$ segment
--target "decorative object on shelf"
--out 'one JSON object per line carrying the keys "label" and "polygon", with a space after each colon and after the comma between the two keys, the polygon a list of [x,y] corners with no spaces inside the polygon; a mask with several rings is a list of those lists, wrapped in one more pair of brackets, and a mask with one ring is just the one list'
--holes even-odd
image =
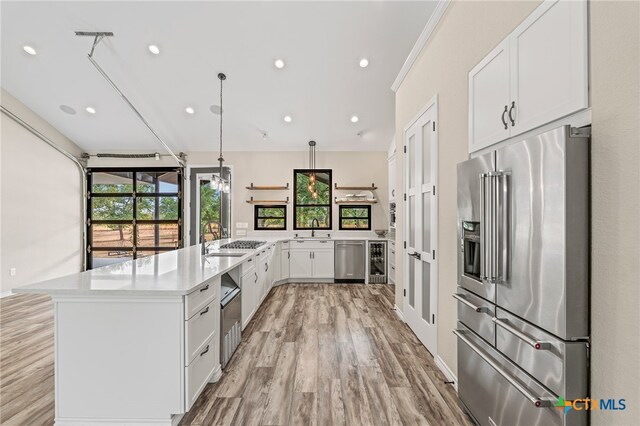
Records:
{"label": "decorative object on shelf", "polygon": [[387,235],[388,231],[386,230],[382,230],[378,229],[380,230],[375,230],[375,233],[381,238],[385,238]]}
{"label": "decorative object on shelf", "polygon": [[377,189],[377,188],[373,182],[370,187],[364,186],[340,186],[339,187],[337,183],[334,184],[334,189],[337,190],[354,190],[373,191]]}
{"label": "decorative object on shelf", "polygon": [[255,186],[252,182],[251,185],[246,187],[246,189],[251,190],[288,190],[289,188],[289,182],[288,184],[287,182],[285,186]]}
{"label": "decorative object on shelf", "polygon": [[315,162],[316,154],[316,141],[309,141],[309,170],[310,168],[309,177],[309,184],[308,188],[311,194],[313,199],[316,199],[318,196],[315,186],[316,178],[316,172],[315,174],[316,166],[316,160]]}
{"label": "decorative object on shelf", "polygon": [[378,203],[378,201],[374,199],[354,199],[340,198],[334,197],[334,202],[337,204],[352,204],[356,205],[361,204],[363,205],[368,204],[374,204]]}
{"label": "decorative object on shelf", "polygon": [[286,200],[256,200],[252,197],[251,196],[250,200],[245,201],[250,204],[269,205],[277,205],[288,204],[289,202],[289,197],[286,198]]}

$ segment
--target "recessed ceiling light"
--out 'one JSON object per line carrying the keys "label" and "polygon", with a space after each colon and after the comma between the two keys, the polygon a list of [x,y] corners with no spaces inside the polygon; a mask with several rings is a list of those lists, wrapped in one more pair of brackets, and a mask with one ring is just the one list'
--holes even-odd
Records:
{"label": "recessed ceiling light", "polygon": [[157,55],[161,52],[160,51],[159,46],[151,44],[153,45],[149,45],[148,48],[149,50],[152,54]]}
{"label": "recessed ceiling light", "polygon": [[30,55],[36,55],[36,50],[31,46],[25,45],[24,47],[23,45],[23,50]]}
{"label": "recessed ceiling light", "polygon": [[365,58],[364,58],[360,60],[359,65],[361,68],[365,68],[369,65],[369,61]]}
{"label": "recessed ceiling light", "polygon": [[86,111],[91,114],[95,114],[96,112],[96,110],[92,107],[86,107]]}
{"label": "recessed ceiling light", "polygon": [[293,122],[292,121],[292,120],[291,116],[288,115],[284,117],[284,121],[287,123]]}
{"label": "recessed ceiling light", "polygon": [[275,67],[279,69],[280,69],[284,68],[285,64],[283,60],[279,59],[277,59],[274,63]]}
{"label": "recessed ceiling light", "polygon": [[59,108],[64,112],[71,115],[75,115],[76,113],[75,109],[67,105],[63,105],[65,104],[59,106]]}
{"label": "recessed ceiling light", "polygon": [[218,115],[220,115],[222,112],[222,110],[220,106],[218,105],[212,105],[210,106],[210,110],[213,114]]}
{"label": "recessed ceiling light", "polygon": [[194,114],[195,112],[195,110],[191,107],[186,107],[185,110],[186,113],[190,114]]}
{"label": "recessed ceiling light", "polygon": [[355,115],[353,115],[350,119],[351,122],[354,123],[358,122],[359,121],[359,117]]}

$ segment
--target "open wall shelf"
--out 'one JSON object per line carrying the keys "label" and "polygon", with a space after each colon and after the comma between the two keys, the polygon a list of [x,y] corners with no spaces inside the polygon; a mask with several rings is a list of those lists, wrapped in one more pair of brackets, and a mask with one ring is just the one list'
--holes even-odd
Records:
{"label": "open wall shelf", "polygon": [[373,182],[370,187],[364,186],[340,186],[339,187],[337,183],[335,183],[334,188],[336,190],[370,190],[372,191],[377,189],[377,188]]}
{"label": "open wall shelf", "polygon": [[286,198],[286,200],[256,200],[255,201],[253,197],[250,198],[252,199],[245,201],[250,204],[261,205],[279,205],[288,204],[289,202],[289,197]]}
{"label": "open wall shelf", "polygon": [[376,204],[379,202],[376,200],[338,200],[336,196],[334,199],[335,204],[340,204],[359,205],[363,205]]}
{"label": "open wall shelf", "polygon": [[251,190],[288,190],[289,188],[289,183],[286,184],[286,186],[257,186],[252,183],[251,184],[251,185],[246,187],[246,189]]}

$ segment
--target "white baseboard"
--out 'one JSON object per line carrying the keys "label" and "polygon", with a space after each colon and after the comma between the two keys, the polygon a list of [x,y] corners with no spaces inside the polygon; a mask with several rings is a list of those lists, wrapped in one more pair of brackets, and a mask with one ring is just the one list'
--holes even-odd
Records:
{"label": "white baseboard", "polygon": [[11,290],[7,290],[9,291],[0,292],[0,299],[13,295],[13,294]]}
{"label": "white baseboard", "polygon": [[452,381],[456,392],[458,391],[458,383],[457,378],[453,373],[451,370],[439,355],[435,357],[435,362],[438,367],[445,376],[446,377],[448,381]]}
{"label": "white baseboard", "polygon": [[405,320],[402,312],[398,306],[394,304],[394,311],[395,311],[397,316],[399,317],[401,321],[406,322]]}

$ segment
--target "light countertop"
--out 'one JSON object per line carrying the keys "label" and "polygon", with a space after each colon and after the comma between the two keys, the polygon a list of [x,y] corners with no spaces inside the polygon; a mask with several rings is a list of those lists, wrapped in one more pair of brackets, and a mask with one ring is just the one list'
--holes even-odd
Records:
{"label": "light countertop", "polygon": [[[62,296],[76,295],[149,296],[174,295],[184,295],[196,290],[210,280],[238,266],[266,246],[262,246],[257,250],[220,250],[218,246],[232,240],[222,240],[211,243],[207,252],[239,252],[244,254],[238,257],[202,257],[200,244],[168,252],[135,260],[127,261],[28,285],[13,289],[14,293],[48,294]],[[289,236],[276,237],[255,235],[239,239],[266,240],[267,244],[295,239]],[[387,238],[346,237],[341,235],[334,237],[329,241],[350,240],[373,240],[386,241]]]}

